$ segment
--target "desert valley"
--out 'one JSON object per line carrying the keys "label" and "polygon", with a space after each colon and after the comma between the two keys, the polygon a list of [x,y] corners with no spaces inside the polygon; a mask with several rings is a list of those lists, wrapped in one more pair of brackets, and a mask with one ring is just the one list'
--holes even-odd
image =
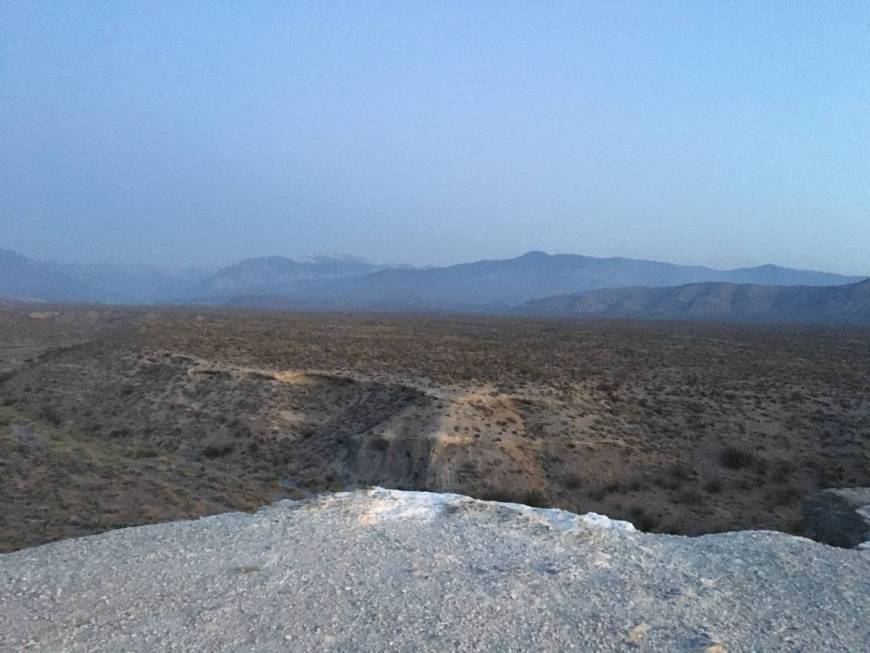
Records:
{"label": "desert valley", "polygon": [[0,516],[0,547],[4,551],[115,528],[259,507],[280,499],[375,485],[404,489],[459,492],[475,497],[602,514],[629,520],[642,530],[693,535],[737,529],[772,529],[802,534],[801,501],[822,488],[870,485],[870,332],[846,327],[728,325],[699,323],[368,314],[292,314],[276,312],[7,304],[0,311],[2,370],[0,418],[0,490],[6,507]]}
{"label": "desert valley", "polygon": [[696,653],[870,651],[870,88],[867,2],[451,2],[42,2],[2,0],[0,12],[0,653],[243,652]]}

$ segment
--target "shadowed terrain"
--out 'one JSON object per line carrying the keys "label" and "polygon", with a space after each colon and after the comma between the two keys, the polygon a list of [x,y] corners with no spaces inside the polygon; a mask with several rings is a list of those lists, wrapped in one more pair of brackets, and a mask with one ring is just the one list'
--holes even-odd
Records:
{"label": "shadowed terrain", "polygon": [[472,496],[602,513],[630,520],[643,530],[693,534],[745,528],[770,528],[801,534],[799,501],[822,487],[869,485],[870,397],[870,332],[861,329],[748,327],[731,325],[419,316],[294,315],[281,313],[14,306],[0,308],[2,384],[0,388],[0,494],[6,508],[0,516],[0,550],[119,527],[256,507],[281,498],[368,485],[460,492]]}
{"label": "shadowed terrain", "polygon": [[773,286],[725,283],[706,283],[664,288],[620,288],[599,290],[581,294],[561,295],[530,301],[517,312],[533,315],[592,317],[737,321],[767,323],[819,323],[845,325],[870,325],[870,279],[853,284],[817,287],[799,286]]}

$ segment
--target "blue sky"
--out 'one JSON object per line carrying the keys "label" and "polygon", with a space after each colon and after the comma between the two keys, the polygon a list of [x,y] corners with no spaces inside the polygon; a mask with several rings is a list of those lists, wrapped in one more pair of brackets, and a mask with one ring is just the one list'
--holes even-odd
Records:
{"label": "blue sky", "polygon": [[517,255],[527,250],[641,257],[725,267],[769,263],[870,274],[870,6],[865,2],[548,2],[244,3],[1,2],[0,7],[0,244],[39,258],[209,265],[264,254],[351,253],[379,261],[440,264]]}

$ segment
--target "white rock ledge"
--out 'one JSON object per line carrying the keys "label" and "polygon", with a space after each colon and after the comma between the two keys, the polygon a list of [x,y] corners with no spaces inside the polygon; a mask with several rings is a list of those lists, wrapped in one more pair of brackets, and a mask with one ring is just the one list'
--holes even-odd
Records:
{"label": "white rock ledge", "polygon": [[253,514],[233,513],[191,521],[124,529],[96,536],[60,542],[0,556],[0,651],[73,651],[437,651],[450,650],[847,651],[870,650],[870,552],[838,549],[778,533],[752,531],[691,538],[637,533],[630,524],[601,517],[474,500],[462,496],[377,489],[329,495],[303,502],[282,502]]}
{"label": "white rock ledge", "polygon": [[[370,522],[398,519],[413,519],[430,520],[451,510],[464,507],[472,508],[476,506],[487,505],[514,512],[557,529],[566,531],[584,527],[614,529],[629,532],[635,532],[634,526],[627,521],[613,520],[608,517],[592,512],[581,515],[557,509],[534,508],[523,504],[477,500],[460,494],[396,490],[381,488],[374,488],[368,491],[368,499],[362,520]],[[352,500],[354,493],[343,492],[331,495],[334,500],[340,502]]]}

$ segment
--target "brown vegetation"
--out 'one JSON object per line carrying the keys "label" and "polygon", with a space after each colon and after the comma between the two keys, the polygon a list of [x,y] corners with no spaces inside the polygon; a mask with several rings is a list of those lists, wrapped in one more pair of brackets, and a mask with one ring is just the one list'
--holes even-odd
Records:
{"label": "brown vegetation", "polygon": [[369,484],[466,493],[477,497],[596,512],[630,520],[646,530],[693,534],[740,528],[769,528],[800,533],[800,499],[821,487],[870,484],[870,334],[867,330],[752,327],[697,324],[483,318],[124,310],[55,307],[36,319],[19,306],[0,310],[0,473],[0,551],[121,526],[255,507],[278,499]]}

